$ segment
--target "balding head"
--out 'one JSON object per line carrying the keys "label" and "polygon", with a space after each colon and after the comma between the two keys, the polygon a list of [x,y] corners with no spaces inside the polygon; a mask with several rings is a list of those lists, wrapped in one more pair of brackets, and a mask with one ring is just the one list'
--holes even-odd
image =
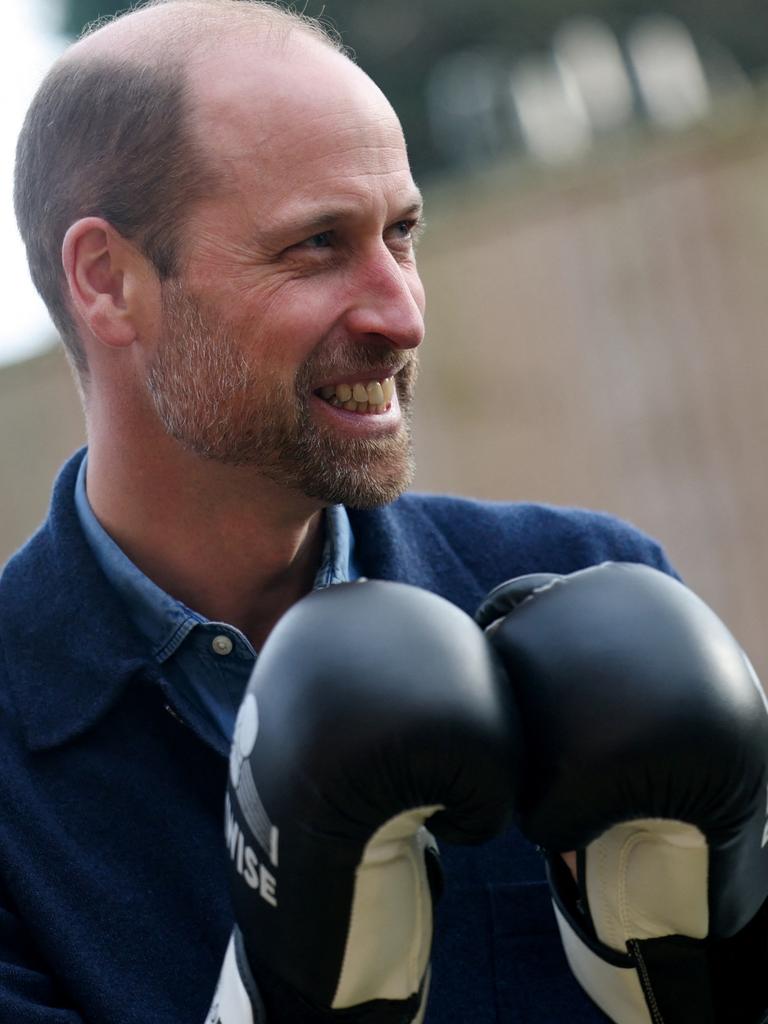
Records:
{"label": "balding head", "polygon": [[62,242],[69,226],[88,215],[103,218],[150,259],[162,281],[179,272],[181,228],[190,205],[220,189],[220,169],[201,144],[193,125],[192,81],[196,67],[207,61],[232,38],[248,38],[256,56],[310,47],[341,51],[341,44],[318,22],[261,0],[156,0],[128,14],[95,27],[65,53],[46,76],[28,112],[17,146],[15,201],[18,224],[27,249],[30,273],[82,379],[88,367],[71,313],[61,259]]}
{"label": "balding head", "polygon": [[338,37],[318,20],[290,11],[268,0],[149,0],[131,13],[94,22],[79,41],[70,48],[63,59],[83,59],[87,56],[113,58],[116,54],[125,59],[160,64],[172,57],[183,62],[193,61],[198,54],[212,51],[233,35],[250,34],[256,43],[267,48],[281,48],[300,37],[340,51],[342,47]]}

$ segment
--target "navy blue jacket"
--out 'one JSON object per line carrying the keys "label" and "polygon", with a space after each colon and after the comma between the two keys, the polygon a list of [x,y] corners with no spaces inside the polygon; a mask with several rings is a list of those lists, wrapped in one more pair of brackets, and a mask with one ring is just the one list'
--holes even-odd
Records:
{"label": "navy blue jacket", "polygon": [[[6,566],[0,585],[0,1023],[33,1024],[203,1024],[233,922],[226,886],[223,820],[226,756],[179,719],[165,680],[95,562],[81,532],[73,501],[78,455],[59,475],[47,523]],[[439,911],[429,1023],[586,1024],[605,1020],[571,979],[560,948],[538,854],[513,831],[479,849],[444,848],[447,890]],[[365,576],[405,581],[435,591],[471,613],[490,588],[506,578],[534,571],[569,572],[607,559],[641,561],[670,571],[661,549],[626,524],[589,512],[410,495],[381,510],[351,513],[358,565]]]}

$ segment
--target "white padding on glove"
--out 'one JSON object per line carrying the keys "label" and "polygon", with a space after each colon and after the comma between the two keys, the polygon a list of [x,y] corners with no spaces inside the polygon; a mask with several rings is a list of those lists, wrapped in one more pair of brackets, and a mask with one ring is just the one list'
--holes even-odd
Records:
{"label": "white padding on glove", "polygon": [[652,1024],[637,973],[633,967],[623,968],[609,963],[588,947],[571,927],[555,905],[555,914],[563,946],[570,969],[586,992],[611,1020],[623,1024]]}
{"label": "white padding on glove", "polygon": [[[589,910],[598,940],[618,953],[627,954],[629,941],[680,935],[696,939],[706,938],[709,928],[708,899],[708,849],[705,837],[696,827],[682,822],[663,819],[643,819],[614,826],[586,847],[586,891]],[[599,1007],[617,1024],[654,1024],[654,1018],[645,997],[640,976],[644,964],[628,968],[614,965],[589,948],[555,906],[557,921],[569,965],[581,985]]]}
{"label": "white padding on glove", "polygon": [[[422,823],[442,807],[436,805],[412,809],[389,820],[370,839],[356,873],[352,912],[342,968],[333,1004],[334,1009],[348,1008],[373,999],[405,1000],[420,990],[428,966],[432,935],[432,902],[425,862],[425,848],[434,841]],[[422,1019],[426,1001],[424,997],[416,1024]]]}
{"label": "white padding on glove", "polygon": [[259,1024],[254,1016],[252,1004],[245,987],[237,963],[234,934],[229,941],[213,1002],[206,1018],[205,1024]]}

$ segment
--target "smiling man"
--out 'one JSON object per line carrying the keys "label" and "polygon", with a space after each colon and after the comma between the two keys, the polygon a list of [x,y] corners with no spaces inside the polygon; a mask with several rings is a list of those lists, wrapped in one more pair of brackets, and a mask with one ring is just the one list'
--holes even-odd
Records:
{"label": "smiling man", "polygon": [[[544,570],[563,574],[612,558],[669,568],[658,546],[620,522],[590,513],[404,494],[413,475],[409,423],[426,302],[413,255],[422,211],[398,120],[382,93],[317,22],[252,0],[164,0],[118,18],[81,39],[53,66],[32,105],[19,140],[15,203],[32,275],[64,340],[83,398],[89,445],[62,468],[45,526],[10,562],[0,582],[0,739],[4,768],[0,791],[0,1018],[18,1021],[180,1024],[203,1021],[232,927],[222,820],[228,754],[238,707],[260,647],[282,614],[312,590],[364,576],[413,583],[472,612],[489,589],[508,577]],[[513,831],[479,851],[445,849],[446,890],[437,934],[428,1021],[568,1020],[573,1024],[605,1020],[570,978],[559,944],[539,856]],[[370,664],[350,664],[364,688]]]}
{"label": "smiling man", "polygon": [[[423,338],[424,293],[415,266],[414,237],[419,227],[421,200],[410,173],[401,127],[387,101],[369,79],[343,55],[301,33],[256,48],[246,32],[227,46],[226,75],[221,75],[221,54],[204,58],[189,83],[194,127],[220,177],[215,192],[191,209],[183,230],[184,282],[160,289],[162,337],[175,341],[149,352],[147,378],[162,428],[189,450],[222,464],[244,467],[250,481],[254,470],[282,489],[321,501],[367,507],[390,501],[402,491],[412,475],[407,420],[415,374],[415,350]],[[191,376],[200,381],[194,402],[179,382]]]}
{"label": "smiling man", "polygon": [[[73,47],[43,89],[57,94],[78,86],[100,110],[101,138],[93,132],[93,112],[70,124],[59,146],[73,156],[82,133],[96,163],[119,178],[122,136],[155,135],[168,160],[186,161],[187,180],[178,181],[157,152],[138,172],[153,177],[135,186],[137,208],[125,213],[129,198],[105,181],[63,193],[61,165],[51,166],[51,193],[59,199],[58,222],[28,194],[50,145],[49,133],[31,123],[22,145],[17,208],[28,239],[34,230],[67,227],[60,241],[63,265],[40,271],[68,296],[62,312],[82,364],[81,379],[89,438],[87,495],[95,516],[128,555],[165,589],[209,617],[231,622],[258,644],[281,613],[312,584],[322,543],[322,505],[372,506],[393,500],[410,481],[411,461],[407,419],[415,375],[415,350],[422,340],[424,299],[412,249],[421,211],[397,117],[369,78],[312,26],[270,10],[231,4],[169,4],[154,7],[100,30]],[[161,190],[175,207],[176,222],[164,227],[168,211],[141,208],[158,174],[168,176]],[[174,50],[174,35],[184,31],[197,50],[186,72]],[[236,552],[239,579],[221,573],[222,560]],[[39,259],[49,263],[52,245]]]}

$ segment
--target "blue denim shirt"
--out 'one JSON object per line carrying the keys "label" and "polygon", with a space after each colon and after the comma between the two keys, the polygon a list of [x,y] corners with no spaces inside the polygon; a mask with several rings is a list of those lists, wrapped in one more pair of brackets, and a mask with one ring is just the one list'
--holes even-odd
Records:
{"label": "blue denim shirt", "polygon": [[[212,726],[218,738],[228,746],[231,741],[236,714],[257,656],[254,647],[239,629],[226,623],[211,621],[165,592],[136,567],[99,523],[90,505],[86,491],[87,457],[79,468],[75,491],[76,508],[84,533],[100,566],[115,590],[119,593],[135,625],[150,642],[153,654],[173,688],[174,702],[190,725],[207,734]],[[354,538],[344,506],[336,505],[325,509],[325,540],[320,564],[314,582],[315,589],[353,580],[359,577],[354,565]]]}

